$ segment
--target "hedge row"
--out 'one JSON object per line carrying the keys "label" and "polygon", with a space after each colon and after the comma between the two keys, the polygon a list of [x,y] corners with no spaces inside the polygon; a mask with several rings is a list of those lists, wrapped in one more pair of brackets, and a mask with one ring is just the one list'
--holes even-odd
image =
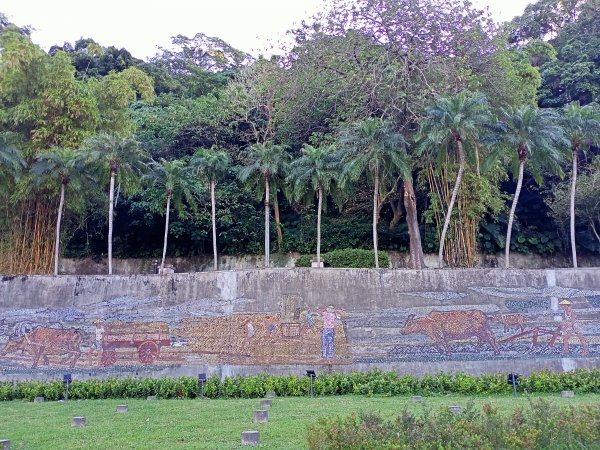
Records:
{"label": "hedge row", "polygon": [[[320,254],[325,267],[340,268],[375,268],[375,263],[374,253],[372,250],[360,249],[342,249]],[[295,262],[295,267],[311,267],[311,261],[317,257],[314,255],[301,255]],[[389,257],[387,253],[383,251],[378,251],[379,268],[389,268]]]}
{"label": "hedge row", "polygon": [[[321,374],[314,379],[314,391],[316,395],[341,395],[348,394],[371,395],[429,395],[454,393],[473,395],[511,393],[513,388],[507,382],[507,375],[501,373],[476,376],[463,373],[440,373],[433,375],[426,375],[421,378],[413,375],[399,375],[394,372],[384,373],[378,369],[366,372]],[[170,378],[129,378],[73,380],[69,388],[69,397],[73,399],[144,398],[149,395],[157,395],[162,398],[194,398],[201,395],[197,379],[192,377]],[[222,380],[215,376],[209,378],[204,387],[205,396],[212,398],[262,398],[268,391],[274,391],[280,396],[303,396],[309,393],[310,385],[308,377],[262,375],[228,377]],[[519,391],[534,393],[550,393],[565,390],[573,390],[579,393],[600,393],[600,369],[578,370],[561,373],[542,370],[520,378]],[[64,387],[62,380],[40,381],[0,382],[0,401],[18,399],[32,400],[38,395],[50,400],[63,399]]]}
{"label": "hedge row", "polygon": [[424,450],[454,449],[475,450],[514,449],[600,449],[600,408],[591,406],[577,407],[559,407],[546,400],[539,399],[531,402],[525,410],[518,408],[511,414],[499,414],[496,408],[486,403],[480,412],[471,404],[460,414],[454,414],[447,409],[436,412],[429,411],[419,415],[405,411],[393,421],[386,420],[377,413],[363,412],[345,417],[322,418],[308,429],[308,442],[310,450],[341,449],[401,449]]}

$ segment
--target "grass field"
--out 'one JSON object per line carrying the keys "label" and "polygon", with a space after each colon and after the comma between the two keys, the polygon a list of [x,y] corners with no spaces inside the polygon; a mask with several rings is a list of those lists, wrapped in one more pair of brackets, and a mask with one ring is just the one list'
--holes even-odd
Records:
{"label": "grass field", "polygon": [[[424,398],[422,402],[413,402],[410,397],[382,397],[340,396],[315,398],[275,398],[269,412],[269,424],[253,424],[253,411],[259,408],[260,399],[224,400],[166,400],[150,401],[135,399],[118,399],[33,403],[20,401],[0,402],[0,438],[11,438],[11,449],[109,449],[182,448],[228,449],[241,448],[240,439],[242,430],[260,430],[262,449],[306,449],[307,426],[321,416],[345,415],[362,410],[375,411],[391,418],[405,409],[418,413],[424,409],[438,410],[452,404],[465,406],[472,398],[464,396],[441,396]],[[524,397],[493,396],[495,397],[472,397],[477,409],[487,402],[507,413],[517,407],[524,409],[529,408],[529,400]],[[547,395],[530,397],[550,399],[557,405],[600,404],[600,395],[584,395],[568,398]],[[72,416],[87,416],[87,427],[71,428]],[[128,413],[116,413],[117,404],[129,404]]]}

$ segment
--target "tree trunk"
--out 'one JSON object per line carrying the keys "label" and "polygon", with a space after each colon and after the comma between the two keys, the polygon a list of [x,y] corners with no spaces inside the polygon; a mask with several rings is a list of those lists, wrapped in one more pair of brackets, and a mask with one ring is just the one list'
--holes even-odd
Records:
{"label": "tree trunk", "polygon": [[60,241],[61,225],[62,217],[65,195],[65,183],[61,182],[60,200],[58,210],[56,229],[55,247],[54,270],[54,275],[58,275],[59,258],[60,250]]}
{"label": "tree trunk", "polygon": [[275,192],[274,199],[274,217],[276,226],[278,247],[277,248],[279,252],[281,252],[283,239],[282,229],[280,221],[280,213],[278,203],[277,192]]}
{"label": "tree trunk", "polygon": [[[322,188],[323,187],[319,186],[318,193],[318,199],[317,232],[317,262],[320,263],[321,261],[320,253],[321,245],[321,223],[322,203],[322,199],[323,193]],[[320,268],[320,264],[319,265]]]}
{"label": "tree trunk", "polygon": [[572,259],[573,267],[576,268],[578,267],[576,250],[575,227],[575,203],[576,189],[578,166],[578,146],[574,144],[572,154],[572,179],[571,183],[570,204],[570,234],[572,253]]}
{"label": "tree trunk", "polygon": [[214,270],[218,270],[217,242],[216,229],[216,210],[215,189],[216,181],[214,175],[211,179],[211,198],[212,220],[212,232],[213,246],[214,266]]}
{"label": "tree trunk", "polygon": [[400,221],[402,217],[402,209],[401,207],[402,201],[401,199],[397,199],[391,198],[389,202],[393,212],[393,216],[391,221],[390,222],[389,228],[392,229],[396,227]]}
{"label": "tree trunk", "polygon": [[108,274],[112,276],[112,246],[113,224],[114,195],[115,176],[115,172],[111,172],[110,184],[109,193],[109,219],[108,242]]}
{"label": "tree trunk", "polygon": [[408,230],[409,230],[409,243],[411,267],[414,269],[424,269],[424,264],[423,253],[420,233],[417,214],[416,199],[413,184],[411,179],[406,179],[404,182],[404,205],[406,210]]}
{"label": "tree trunk", "polygon": [[510,247],[512,228],[517,203],[519,198],[522,185],[525,160],[521,160],[519,166],[519,171],[517,185],[511,208],[509,216],[505,247],[505,268],[509,268],[510,263],[509,259],[510,253]]}
{"label": "tree trunk", "polygon": [[459,161],[459,168],[452,193],[450,203],[446,214],[442,232],[440,236],[440,240],[438,258],[438,264],[439,268],[443,268],[443,254],[446,235],[451,217],[453,209],[463,176],[465,165],[465,156],[462,141],[459,135],[454,137],[457,146]]}
{"label": "tree trunk", "polygon": [[265,177],[265,198],[264,202],[265,210],[265,241],[264,245],[265,249],[265,261],[264,263],[265,267],[269,267],[270,263],[270,240],[269,217],[270,213],[269,208],[270,195],[269,186],[269,182],[268,177]]}
{"label": "tree trunk", "polygon": [[378,209],[378,196],[379,178],[379,174],[378,167],[375,168],[374,181],[373,208],[373,243],[375,263],[375,268],[379,268],[378,254],[377,237]]}
{"label": "tree trunk", "polygon": [[165,262],[167,245],[168,235],[169,222],[170,208],[171,193],[168,191],[167,196],[166,213],[164,238],[162,258],[161,262],[160,271],[162,273],[164,266]]}

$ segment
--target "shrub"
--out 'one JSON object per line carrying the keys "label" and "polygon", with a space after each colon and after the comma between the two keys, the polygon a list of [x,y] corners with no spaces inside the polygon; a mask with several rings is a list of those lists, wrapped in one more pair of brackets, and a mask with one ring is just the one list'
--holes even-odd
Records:
{"label": "shrub", "polygon": [[[316,395],[341,395],[350,394],[391,396],[417,394],[432,395],[453,394],[482,395],[512,393],[512,387],[506,382],[506,374],[500,373],[475,376],[463,373],[449,373],[425,374],[422,378],[412,375],[399,375],[394,372],[385,372],[376,369],[366,372],[319,374],[315,380],[314,391]],[[200,388],[195,377],[166,378],[129,378],[74,380],[70,385],[69,396],[74,399],[137,398],[155,395],[164,398],[194,398],[200,395]],[[260,398],[273,389],[279,396],[303,396],[309,393],[310,383],[308,378],[291,375],[278,376],[266,374],[228,377],[223,380],[216,376],[210,377],[204,384],[205,396],[211,398]],[[600,393],[600,369],[578,369],[571,372],[562,373],[545,370],[534,372],[519,379],[518,391],[533,393],[547,393],[570,389],[580,393]],[[48,399],[58,400],[64,397],[64,386],[61,380],[42,381],[0,382],[0,401],[22,399],[31,401],[37,396],[43,396]]]}
{"label": "shrub", "polygon": [[322,418],[308,428],[308,444],[310,449],[354,448],[391,449],[401,448],[420,449],[458,448],[465,449],[492,449],[501,448],[522,449],[545,448],[600,448],[600,407],[558,407],[547,401],[540,399],[531,402],[527,411],[515,409],[512,414],[499,415],[496,409],[488,404],[483,405],[482,411],[477,411],[471,402],[461,414],[455,414],[446,409],[436,412],[426,411],[420,416],[405,411],[393,421],[387,421],[377,414],[362,412],[345,417]]}
{"label": "shrub", "polygon": [[[322,254],[322,259],[327,267],[340,268],[371,268],[375,267],[374,260],[374,253],[372,250],[358,249],[345,249],[341,250],[335,250]],[[310,267],[312,260],[317,256],[309,255],[301,255],[295,262],[295,267]],[[383,251],[378,251],[379,267],[384,268],[389,267],[389,257],[387,253]]]}

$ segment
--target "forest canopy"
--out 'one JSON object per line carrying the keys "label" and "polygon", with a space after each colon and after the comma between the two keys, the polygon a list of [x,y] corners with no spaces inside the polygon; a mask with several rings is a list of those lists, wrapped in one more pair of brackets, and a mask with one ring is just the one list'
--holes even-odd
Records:
{"label": "forest canopy", "polygon": [[200,30],[193,36],[175,35],[170,48],[143,62],[124,48],[105,47],[90,37],[54,45],[47,52],[32,42],[29,28],[13,24],[0,12],[0,222],[0,273],[58,273],[59,257],[108,257],[110,273],[112,258],[185,256],[213,253],[217,269],[217,254],[264,254],[267,266],[272,253],[298,252],[307,255],[353,248],[407,252],[413,268],[424,268],[423,253],[437,253],[439,266],[474,267],[483,255],[504,253],[503,262],[509,268],[511,252],[569,256],[576,268],[578,255],[597,255],[600,251],[600,214],[595,196],[600,164],[600,0],[540,0],[527,6],[523,15],[501,25],[466,0],[332,0],[327,10],[289,31],[294,41],[277,56],[255,58]]}

